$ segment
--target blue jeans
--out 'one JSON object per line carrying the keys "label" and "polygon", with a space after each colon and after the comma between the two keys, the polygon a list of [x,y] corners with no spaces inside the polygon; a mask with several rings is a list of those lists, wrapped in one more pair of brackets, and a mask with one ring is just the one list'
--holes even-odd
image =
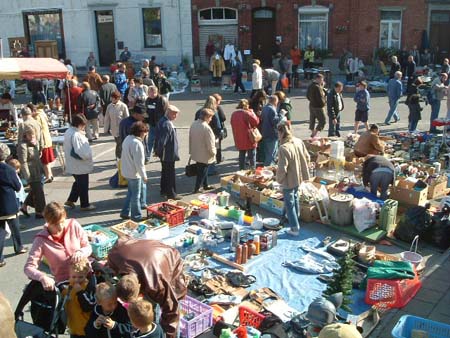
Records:
{"label": "blue jeans", "polygon": [[148,159],[149,160],[152,154],[155,140],[156,132],[156,127],[149,126],[149,132],[147,138],[146,154],[145,153],[146,159]]}
{"label": "blue jeans", "polygon": [[300,215],[300,211],[298,191],[298,186],[292,189],[283,189],[283,195],[284,199],[286,216],[288,220],[290,227],[292,231],[300,231],[300,225],[298,219]]}
{"label": "blue jeans", "polygon": [[239,168],[240,170],[244,170],[245,169],[246,159],[246,155],[247,155],[250,162],[250,166],[251,168],[255,168],[256,160],[256,153],[255,149],[251,149],[247,150],[239,150]]}
{"label": "blue jeans", "polygon": [[389,101],[389,103],[390,109],[386,118],[385,123],[389,123],[393,116],[395,120],[395,121],[399,120],[399,117],[397,109],[398,107],[398,100],[393,102]]}
{"label": "blue jeans", "polygon": [[142,181],[139,177],[135,179],[128,179],[128,188],[127,195],[125,201],[124,206],[120,214],[124,216],[129,216],[131,210],[131,220],[139,220],[142,218],[141,209],[141,202],[142,186]]}
{"label": "blue jeans", "polygon": [[431,107],[430,126],[430,131],[436,131],[437,129],[431,125],[432,121],[438,118],[440,110],[441,102],[440,100],[432,99],[430,103]]}
{"label": "blue jeans", "polygon": [[380,197],[382,200],[386,200],[388,196],[387,195],[387,191],[390,184],[392,183],[393,179],[393,174],[388,173],[384,172],[373,172],[370,177],[370,183],[371,193],[376,196],[377,196],[378,188],[381,190]]}
{"label": "blue jeans", "polygon": [[267,137],[264,141],[264,151],[265,157],[264,162],[264,166],[269,166],[274,164],[276,156],[277,156],[278,148],[278,139],[267,139]]}
{"label": "blue jeans", "polygon": [[147,185],[141,178],[141,187],[140,200],[140,204],[141,208],[147,206]]}

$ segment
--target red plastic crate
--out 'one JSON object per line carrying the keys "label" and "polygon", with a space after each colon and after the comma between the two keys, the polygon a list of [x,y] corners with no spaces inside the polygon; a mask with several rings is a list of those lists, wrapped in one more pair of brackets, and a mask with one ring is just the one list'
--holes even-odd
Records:
{"label": "red plastic crate", "polygon": [[381,279],[368,279],[365,300],[366,303],[372,305],[378,305],[385,308],[402,308],[414,297],[421,287],[421,282],[417,275],[414,279],[387,280]]}
{"label": "red plastic crate", "polygon": [[[180,328],[180,333],[181,337],[186,338],[193,338],[199,335],[208,329],[213,325],[213,309],[208,305],[200,302],[192,297],[186,296],[184,299],[180,300],[181,309]],[[189,314],[194,314],[194,318],[188,320],[183,317]]]}
{"label": "red plastic crate", "polygon": [[[153,204],[147,207],[147,218],[153,215],[159,218],[165,220],[171,227],[179,225],[184,223],[184,216],[185,212],[184,208],[165,202]],[[160,210],[161,207],[165,207],[169,210],[166,212]]]}
{"label": "red plastic crate", "polygon": [[265,316],[247,307],[243,306],[239,306],[239,317],[240,325],[243,326],[251,326],[257,329],[261,324],[265,318]]}

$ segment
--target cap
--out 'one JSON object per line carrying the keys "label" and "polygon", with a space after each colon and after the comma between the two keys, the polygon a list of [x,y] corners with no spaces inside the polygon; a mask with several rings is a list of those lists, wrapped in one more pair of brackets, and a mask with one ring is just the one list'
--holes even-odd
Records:
{"label": "cap", "polygon": [[89,71],[91,71],[95,70],[95,66],[89,66]]}
{"label": "cap", "polygon": [[321,330],[319,335],[318,338],[362,338],[362,336],[354,325],[345,324],[341,323],[337,323],[335,324],[331,324],[326,326]]}

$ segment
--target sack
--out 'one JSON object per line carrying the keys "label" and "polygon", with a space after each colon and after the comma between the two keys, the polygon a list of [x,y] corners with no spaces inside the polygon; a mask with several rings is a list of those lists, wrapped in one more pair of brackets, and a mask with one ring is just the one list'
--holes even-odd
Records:
{"label": "sack", "polygon": [[197,165],[195,164],[191,164],[191,159],[190,157],[187,166],[186,164],[185,171],[185,175],[189,177],[197,176]]}
{"label": "sack", "polygon": [[442,249],[446,249],[450,247],[450,226],[449,215],[445,213],[441,212],[435,214],[433,218],[434,221],[431,230],[431,238],[428,238],[428,236],[424,237],[425,240]]}
{"label": "sack", "polygon": [[262,136],[258,128],[252,128],[248,130],[250,141],[253,143],[257,143],[262,140]]}
{"label": "sack", "polygon": [[420,206],[419,206],[408,209],[406,212],[401,218],[395,230],[394,235],[397,239],[410,243],[414,238],[417,234],[421,237],[427,237],[427,232],[429,232],[433,222],[431,214],[427,208]]}
{"label": "sack", "polygon": [[359,233],[361,232],[375,225],[376,225],[376,217],[377,213],[378,205],[377,203],[373,202],[366,198],[360,199],[353,199],[353,218],[354,224]]}

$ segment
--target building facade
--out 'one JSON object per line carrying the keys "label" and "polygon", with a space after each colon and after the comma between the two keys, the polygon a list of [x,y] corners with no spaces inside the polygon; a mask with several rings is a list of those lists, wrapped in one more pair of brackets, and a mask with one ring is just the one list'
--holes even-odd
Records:
{"label": "building facade", "polygon": [[192,19],[194,56],[204,64],[208,62],[207,44],[212,42],[219,50],[229,43],[239,46],[240,50],[260,59],[267,65],[273,52],[277,50],[276,41],[281,41],[281,50],[286,54],[293,45],[298,45],[303,51],[308,45],[332,53],[334,57],[339,57],[345,49],[369,63],[372,59],[374,50],[380,47],[410,48],[414,45],[421,47],[425,30],[430,46],[439,46],[441,55],[449,54],[450,40],[447,33],[450,29],[450,0],[321,0],[285,1],[271,0],[192,0]]}
{"label": "building facade", "polygon": [[77,65],[84,65],[89,52],[93,51],[101,66],[107,66],[117,60],[124,47],[128,47],[135,61],[155,55],[158,61],[168,64],[179,64],[183,58],[192,59],[191,0],[48,0],[23,0],[7,1],[0,1],[0,33],[4,43],[4,55],[8,56],[14,45],[20,44],[24,41],[31,55],[36,55],[42,40],[56,43],[58,57],[69,58]]}

